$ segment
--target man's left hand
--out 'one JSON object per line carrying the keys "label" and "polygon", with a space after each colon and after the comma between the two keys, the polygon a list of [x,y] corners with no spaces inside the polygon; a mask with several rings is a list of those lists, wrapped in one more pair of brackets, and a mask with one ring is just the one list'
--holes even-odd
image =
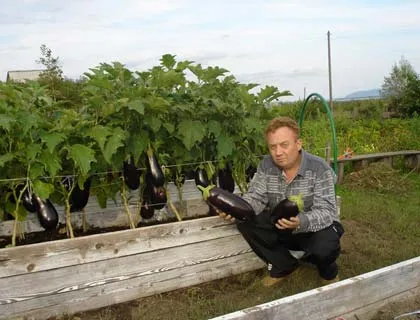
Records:
{"label": "man's left hand", "polygon": [[283,230],[288,229],[293,230],[299,228],[300,224],[300,220],[299,217],[295,216],[297,217],[291,217],[290,220],[283,218],[278,220],[276,224],[275,225],[278,229]]}

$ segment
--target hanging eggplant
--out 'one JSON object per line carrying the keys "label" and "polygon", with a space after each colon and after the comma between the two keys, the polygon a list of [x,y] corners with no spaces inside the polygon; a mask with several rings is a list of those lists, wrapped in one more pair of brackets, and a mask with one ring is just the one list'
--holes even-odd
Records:
{"label": "hanging eggplant", "polygon": [[[29,190],[29,188],[26,188],[22,195],[21,200],[21,202],[24,208],[29,212],[34,213],[36,212],[36,208],[35,203],[34,203],[32,194]],[[23,185],[19,185],[16,190],[17,194],[18,195],[24,187]],[[14,202],[15,202],[14,198],[13,201]]]}
{"label": "hanging eggplant", "polygon": [[150,205],[147,201],[143,200],[142,207],[141,205],[140,212],[140,216],[144,219],[149,219],[153,217],[154,213],[154,207]]}
{"label": "hanging eggplant", "polygon": [[211,206],[212,206],[219,211],[231,216],[239,220],[245,221],[249,221],[255,218],[255,213],[253,209],[248,202],[239,196],[221,188],[213,186],[208,186],[207,188],[199,187],[203,194],[203,199]]}
{"label": "hanging eggplant", "polygon": [[276,224],[279,219],[285,219],[290,220],[291,216],[292,217],[298,216],[299,212],[303,211],[303,203],[302,196],[300,193],[299,195],[291,196],[280,201],[273,209],[270,216],[270,219],[273,224]]}
{"label": "hanging eggplant", "polygon": [[157,186],[153,185],[153,179],[150,173],[148,171],[146,174],[145,181],[146,185],[143,194],[143,199],[145,199],[149,205],[150,206],[152,206],[154,210],[159,210],[165,207],[167,202],[167,199],[166,190],[164,186]]}
{"label": "hanging eggplant", "polygon": [[225,164],[227,165],[223,168],[218,170],[218,179],[220,188],[221,188],[230,192],[233,193],[235,188],[235,184],[232,173],[230,164]]}
{"label": "hanging eggplant", "polygon": [[132,190],[136,190],[139,188],[140,184],[140,179],[141,173],[138,169],[135,164],[134,158],[131,155],[130,161],[124,161],[123,164],[123,172],[124,180],[127,186]]}
{"label": "hanging eggplant", "polygon": [[[62,178],[62,183],[65,187],[68,192],[71,191],[69,198],[70,208],[70,212],[82,211],[87,204],[90,196],[90,191],[91,179],[89,178],[84,182],[83,189],[84,190],[80,189],[79,185],[74,177],[70,176]],[[73,189],[71,188],[75,182]]]}
{"label": "hanging eggplant", "polygon": [[195,172],[194,178],[196,186],[200,186],[204,188],[208,187],[210,184],[210,182],[207,175],[206,170],[202,168],[198,168]]}
{"label": "hanging eggplant", "polygon": [[53,205],[48,199],[44,201],[38,196],[34,194],[34,201],[36,208],[38,218],[41,225],[45,230],[53,230],[57,227],[58,221],[58,214],[56,210]]}
{"label": "hanging eggplant", "polygon": [[257,170],[255,166],[250,165],[246,170],[245,172],[246,176],[246,181],[249,182],[251,181],[253,177]]}
{"label": "hanging eggplant", "polygon": [[160,166],[156,156],[152,148],[150,146],[147,151],[147,170],[150,174],[150,176],[151,182],[154,186],[159,187],[164,185],[165,179],[164,174],[161,167]]}

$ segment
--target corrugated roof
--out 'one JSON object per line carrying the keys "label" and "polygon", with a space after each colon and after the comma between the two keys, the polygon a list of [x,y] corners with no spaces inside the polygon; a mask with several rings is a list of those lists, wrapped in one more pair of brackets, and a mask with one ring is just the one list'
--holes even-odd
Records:
{"label": "corrugated roof", "polygon": [[38,79],[40,74],[46,70],[16,70],[14,71],[8,71],[6,81],[24,82],[27,80],[36,80]]}

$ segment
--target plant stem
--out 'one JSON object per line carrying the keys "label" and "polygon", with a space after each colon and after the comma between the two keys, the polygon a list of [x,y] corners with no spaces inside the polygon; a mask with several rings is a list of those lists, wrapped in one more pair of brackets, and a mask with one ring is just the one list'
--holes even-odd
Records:
{"label": "plant stem", "polygon": [[66,224],[67,236],[71,238],[74,238],[73,228],[72,227],[71,220],[71,216],[69,199],[67,197],[65,200],[65,218]]}
{"label": "plant stem", "polygon": [[135,229],[136,227],[132,218],[130,208],[129,210],[128,201],[126,194],[125,183],[123,179],[122,178],[121,186],[121,190],[120,192],[121,196],[124,206],[125,211],[128,217],[129,223],[129,225],[131,229]]}
{"label": "plant stem", "polygon": [[178,221],[182,221],[182,219],[177,209],[173,203],[171,198],[170,193],[166,185],[165,187],[166,194],[167,198],[167,201],[170,207],[175,214],[178,220]]}
{"label": "plant stem", "polygon": [[83,208],[82,211],[82,224],[83,232],[87,232],[88,228],[88,225],[86,219],[86,215],[85,208]]}
{"label": "plant stem", "polygon": [[18,213],[16,209],[14,213],[15,216],[13,229],[12,240],[12,245],[13,247],[16,246],[16,236],[17,232],[18,218]]}
{"label": "plant stem", "polygon": [[185,213],[183,199],[183,188],[182,184],[180,184],[176,183],[176,185],[178,193],[179,200],[180,206],[180,212],[183,217],[185,216]]}

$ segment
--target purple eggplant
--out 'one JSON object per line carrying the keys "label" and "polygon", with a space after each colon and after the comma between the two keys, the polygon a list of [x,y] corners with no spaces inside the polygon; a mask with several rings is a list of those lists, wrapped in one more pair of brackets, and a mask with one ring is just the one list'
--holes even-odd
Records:
{"label": "purple eggplant", "polygon": [[223,168],[218,170],[218,176],[219,186],[223,189],[233,193],[235,188],[235,184],[232,173],[231,169],[230,164],[228,164]]}
{"label": "purple eggplant", "polygon": [[246,181],[249,182],[251,181],[253,177],[257,170],[254,166],[252,166],[252,165],[248,167],[245,172],[246,176]]}
{"label": "purple eggplant", "polygon": [[153,185],[153,179],[150,174],[149,171],[146,175],[145,182],[146,183],[145,188],[143,191],[143,199],[147,202],[149,206],[152,206],[154,210],[159,210],[165,207],[165,206],[167,202],[166,190],[164,186],[157,186]]}
{"label": "purple eggplant", "polygon": [[71,190],[73,183],[75,184],[69,198],[70,208],[70,212],[82,211],[87,204],[89,199],[90,193],[90,189],[91,179],[87,179],[84,183],[82,191],[75,179],[71,175],[63,178],[62,182],[68,192]]}
{"label": "purple eggplant", "polygon": [[210,185],[210,181],[209,180],[206,172],[205,169],[201,168],[198,168],[195,172],[194,178],[195,182],[196,185],[205,188],[209,186]]}
{"label": "purple eggplant", "polygon": [[232,216],[239,220],[248,221],[252,220],[255,216],[255,212],[248,202],[239,196],[221,188],[217,187],[212,187],[208,192],[208,196],[203,196],[209,205],[220,211]]}
{"label": "purple eggplant", "polygon": [[149,172],[150,176],[151,182],[155,187],[159,187],[164,185],[165,179],[163,171],[152,148],[148,148],[147,153],[147,171]]}
{"label": "purple eggplant", "polygon": [[[26,188],[22,195],[21,200],[21,202],[24,208],[29,212],[34,213],[36,212],[36,208],[35,203],[34,203],[32,194],[30,193],[28,188]],[[17,196],[18,196],[24,186],[23,185],[19,185],[16,190],[17,192]]]}
{"label": "purple eggplant", "polygon": [[38,196],[34,195],[34,201],[39,221],[42,227],[46,230],[52,230],[56,229],[58,222],[58,214],[56,210],[53,205],[48,199],[44,201]]}
{"label": "purple eggplant", "polygon": [[128,161],[124,161],[123,164],[123,172],[124,180],[127,186],[132,190],[136,190],[139,188],[140,184],[140,179],[141,173],[136,166],[133,157],[131,157],[130,162]]}
{"label": "purple eggplant", "polygon": [[140,212],[140,216],[144,219],[148,219],[152,218],[154,214],[154,210],[155,210],[153,206],[152,206],[147,202],[143,200],[142,207],[141,205]]}
{"label": "purple eggplant", "polygon": [[273,209],[270,216],[270,219],[273,224],[277,223],[278,220],[283,218],[288,220],[292,217],[298,216],[299,212],[303,210],[303,201],[301,195],[294,196],[290,196],[284,199],[277,204]]}

